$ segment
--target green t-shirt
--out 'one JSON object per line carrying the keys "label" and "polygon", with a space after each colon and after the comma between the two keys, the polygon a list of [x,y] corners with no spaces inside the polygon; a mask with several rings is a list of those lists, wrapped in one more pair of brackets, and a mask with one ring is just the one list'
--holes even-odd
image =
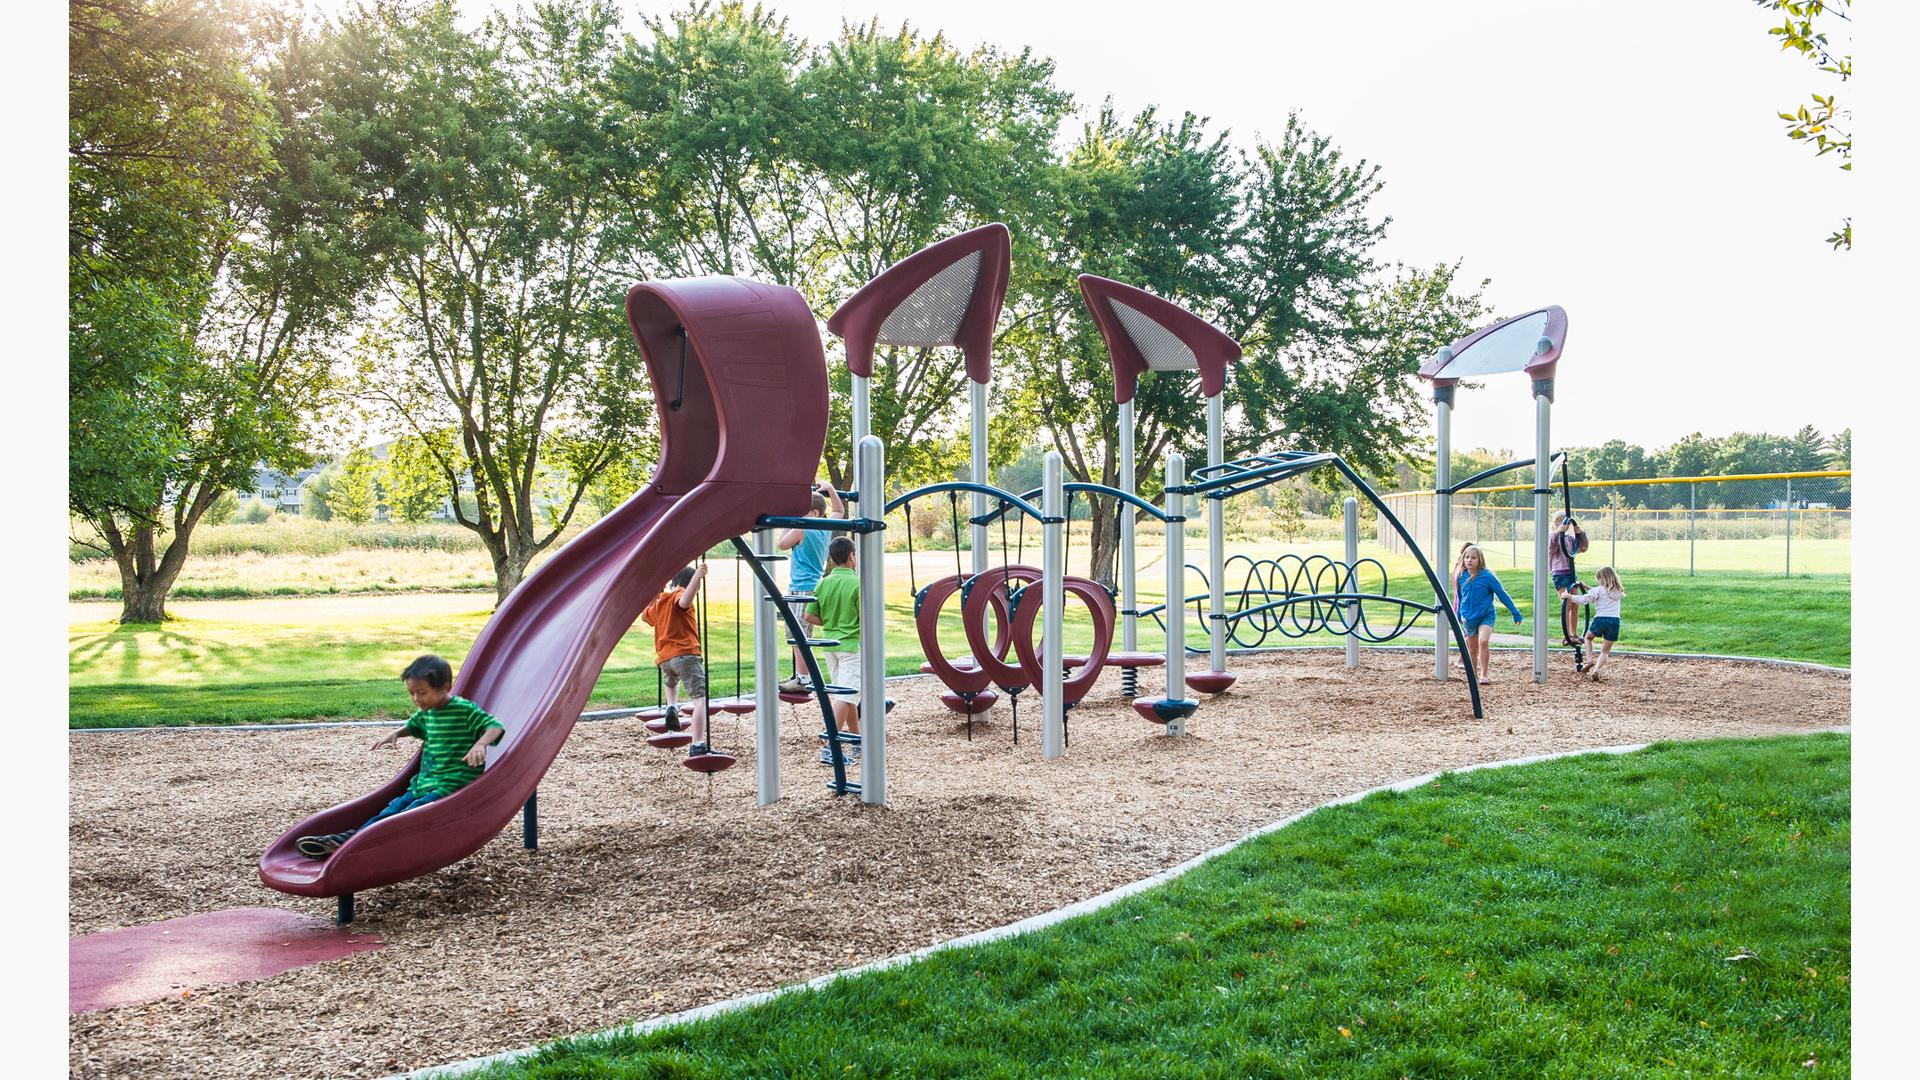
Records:
{"label": "green t-shirt", "polygon": [[839,640],[840,644],[827,651],[858,652],[860,629],[859,598],[859,579],[851,567],[833,566],[821,580],[815,590],[815,614],[823,621],[819,633],[826,638]]}
{"label": "green t-shirt", "polygon": [[451,794],[478,778],[485,769],[466,765],[463,758],[488,727],[503,728],[499,721],[469,700],[454,695],[438,708],[416,711],[407,721],[402,733],[423,740],[421,767],[408,788],[408,794]]}

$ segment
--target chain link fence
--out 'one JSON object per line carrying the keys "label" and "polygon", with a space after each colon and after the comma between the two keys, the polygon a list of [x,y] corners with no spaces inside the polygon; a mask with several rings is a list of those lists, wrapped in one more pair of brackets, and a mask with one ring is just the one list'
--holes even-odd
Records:
{"label": "chain link fence", "polygon": [[[1607,563],[1624,570],[1846,575],[1851,573],[1851,508],[1797,504],[1788,496],[1772,507],[1726,507],[1714,501],[1719,478],[1687,478],[1654,485],[1656,503],[1671,493],[1676,501],[1667,508],[1625,506],[1614,485],[1598,482],[1581,483],[1573,515],[1588,535],[1590,548],[1580,561],[1583,566]],[[1530,488],[1523,486],[1456,493],[1452,498],[1451,535],[1455,547],[1470,542],[1480,546],[1492,567],[1532,566],[1534,526]],[[1427,552],[1432,553],[1436,495],[1431,492],[1403,492],[1383,496],[1393,512]],[[1377,541],[1391,552],[1406,554],[1405,545],[1383,520],[1377,527]],[[1555,487],[1548,519],[1562,507],[1562,492]],[[1597,494],[1607,505],[1582,507],[1578,503],[1594,501]]]}

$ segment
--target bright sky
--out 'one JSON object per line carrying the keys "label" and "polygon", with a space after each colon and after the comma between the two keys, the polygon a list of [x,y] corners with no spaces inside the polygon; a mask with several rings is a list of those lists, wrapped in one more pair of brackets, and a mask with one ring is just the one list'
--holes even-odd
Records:
{"label": "bright sky", "polygon": [[[1830,301],[1857,288],[1860,260],[1823,242],[1858,198],[1850,175],[1785,139],[1775,113],[1835,88],[1802,57],[1783,53],[1766,33],[1773,19],[1746,0],[1698,0],[1641,7],[1569,2],[1377,0],[1230,2],[1089,5],[997,0],[953,4],[906,0],[767,0],[797,34],[815,44],[833,38],[843,20],[942,31],[959,46],[1029,47],[1057,63],[1056,81],[1088,112],[1111,94],[1124,115],[1157,104],[1165,117],[1193,110],[1246,142],[1278,134],[1292,109],[1349,154],[1381,165],[1386,188],[1375,204],[1394,218],[1381,254],[1418,265],[1463,258],[1462,280],[1492,279],[1487,296],[1502,316],[1557,302],[1570,313],[1553,427],[1555,445],[1589,445],[1618,437],[1654,448],[1692,432],[1791,431],[1810,423],[1830,434],[1857,421],[1845,382],[1804,377],[1841,350]],[[1455,411],[1454,445],[1532,452],[1532,412],[1523,375],[1506,375],[1461,396]],[[638,12],[668,11],[667,4],[624,5],[634,30]],[[513,4],[462,0],[465,15]]]}
{"label": "bright sky", "polygon": [[[933,5],[890,0],[784,0],[769,5],[810,41],[831,37],[843,18],[944,30],[955,43],[1028,47],[1057,61],[1057,82],[1089,109],[1110,93],[1125,113],[1150,105],[1209,116],[1244,140],[1279,133],[1291,109],[1349,153],[1381,164],[1387,186],[1377,204],[1393,216],[1384,255],[1418,264],[1461,258],[1467,279],[1492,278],[1489,298],[1503,316],[1554,302],[1570,312],[1554,422],[1556,444],[1592,444],[1614,437],[1661,446],[1691,431],[1792,430],[1809,422],[1830,433],[1855,422],[1844,383],[1795,377],[1833,352],[1832,327],[1819,317],[1793,318],[1852,287],[1856,261],[1822,242],[1849,210],[1850,176],[1785,139],[1773,114],[1826,87],[1804,59],[1781,53],[1766,34],[1768,15],[1742,0],[1631,6],[1498,0],[1448,4],[1385,0],[1109,5],[1097,16],[1081,5],[992,0]],[[1531,413],[1524,376],[1508,375],[1460,398],[1454,422],[1457,447],[1531,448]]]}

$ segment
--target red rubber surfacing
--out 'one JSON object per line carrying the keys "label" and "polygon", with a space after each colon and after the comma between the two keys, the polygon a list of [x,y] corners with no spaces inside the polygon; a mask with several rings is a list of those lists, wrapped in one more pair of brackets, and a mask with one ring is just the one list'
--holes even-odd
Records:
{"label": "red rubber surfacing", "polygon": [[382,947],[379,936],[335,927],[330,921],[278,908],[242,908],[217,911],[71,938],[69,948],[69,1014],[180,996],[182,992],[268,978],[290,970]]}

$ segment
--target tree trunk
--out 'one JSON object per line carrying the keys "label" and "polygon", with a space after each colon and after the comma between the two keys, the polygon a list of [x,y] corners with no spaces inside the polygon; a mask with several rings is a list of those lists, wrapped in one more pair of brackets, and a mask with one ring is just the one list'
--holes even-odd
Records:
{"label": "tree trunk", "polygon": [[490,554],[496,578],[496,606],[503,602],[522,581],[531,560],[532,541],[531,537],[520,538],[520,542],[511,542],[503,532],[482,535]]}
{"label": "tree trunk", "polygon": [[172,580],[162,582],[151,580],[128,584],[123,575],[123,609],[118,621],[123,624],[165,622],[169,617],[165,610],[165,604],[170,592]]}
{"label": "tree trunk", "polygon": [[135,527],[127,536],[111,521],[94,523],[106,539],[122,578],[123,607],[118,621],[123,624],[164,622],[169,618],[164,607],[184,563],[191,531],[199,516],[195,512],[174,533],[165,550],[156,557],[157,533],[152,526]]}
{"label": "tree trunk", "polygon": [[1118,588],[1117,567],[1117,556],[1119,537],[1118,501],[1109,497],[1099,496],[1091,498],[1091,549],[1088,562],[1088,577],[1112,588]]}

